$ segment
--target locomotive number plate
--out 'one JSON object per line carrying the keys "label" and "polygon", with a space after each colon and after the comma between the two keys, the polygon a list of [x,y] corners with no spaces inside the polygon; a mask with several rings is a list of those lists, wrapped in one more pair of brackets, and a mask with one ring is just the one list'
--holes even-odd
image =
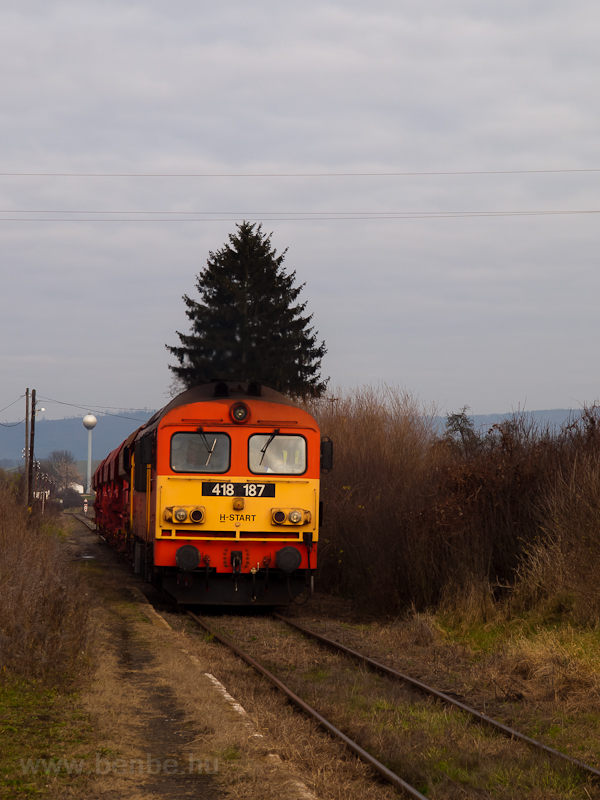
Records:
{"label": "locomotive number plate", "polygon": [[275,497],[275,484],[271,483],[266,484],[260,483],[244,483],[222,482],[202,482],[202,496],[223,497]]}

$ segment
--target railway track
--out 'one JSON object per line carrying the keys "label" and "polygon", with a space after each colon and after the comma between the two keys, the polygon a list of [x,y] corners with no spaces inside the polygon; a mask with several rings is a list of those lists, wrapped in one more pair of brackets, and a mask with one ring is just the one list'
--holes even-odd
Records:
{"label": "railway track", "polygon": [[[385,676],[385,683],[400,681],[414,691],[435,699],[435,705],[443,704],[470,718],[481,726],[492,729],[492,736],[499,734],[532,751],[543,755],[548,765],[555,769],[562,767],[575,771],[596,781],[600,778],[600,769],[571,757],[508,726],[446,694],[357,651],[332,640],[285,617],[275,614],[272,618],[317,643],[336,653],[340,653],[353,664]],[[385,780],[405,795],[414,798],[422,798],[426,796],[407,779],[388,767],[383,761],[388,760],[384,756],[376,757],[344,732],[341,728],[312,706],[280,678],[237,644],[210,625],[207,621],[188,610],[189,617],[215,639],[225,645],[265,677],[295,705],[311,717],[334,737],[340,740],[356,755],[365,762]],[[385,687],[383,691],[382,708],[389,702],[385,698]],[[245,625],[243,620],[240,624],[242,636]],[[276,667],[274,671],[279,672],[286,669]],[[274,653],[270,649],[271,660]],[[231,625],[231,618],[226,624]],[[252,636],[254,640],[260,637]]]}
{"label": "railway track", "polygon": [[75,512],[64,512],[69,515],[75,517],[79,521],[86,525],[87,528],[92,531],[97,531],[97,527],[94,521],[93,517],[91,518],[79,513]]}
{"label": "railway track", "polygon": [[[359,652],[280,615],[264,619],[265,624],[275,624],[295,631],[334,652],[340,653],[354,665],[360,664],[363,669],[372,670],[396,682],[400,681],[418,692],[423,693],[469,717],[480,725],[492,729],[497,733],[544,755],[548,764],[560,763],[593,779],[594,789],[591,796],[586,788],[586,797],[600,797],[600,789],[595,785],[600,777],[600,770],[534,739],[507,725],[471,707],[451,696]],[[399,774],[389,767],[389,759],[382,755],[377,758],[360,743],[343,731],[344,725],[332,721],[312,705],[291,687],[285,685],[280,674],[286,670],[280,660],[273,673],[255,658],[195,614],[188,612],[189,616],[217,640],[230,648],[277,687],[292,702],[373,769],[386,781],[409,797],[424,798],[425,787],[417,781],[419,788],[410,783],[406,775]],[[96,527],[90,519],[75,512],[74,516],[92,530]],[[261,648],[255,647],[256,655],[264,662],[264,654]],[[247,618],[237,620],[242,630],[247,626]],[[315,664],[322,660],[320,656],[314,658]]]}

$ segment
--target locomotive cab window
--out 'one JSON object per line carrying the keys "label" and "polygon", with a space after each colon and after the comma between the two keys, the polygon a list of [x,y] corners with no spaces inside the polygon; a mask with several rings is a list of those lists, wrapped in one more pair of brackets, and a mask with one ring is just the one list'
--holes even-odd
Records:
{"label": "locomotive cab window", "polygon": [[173,435],[171,439],[171,452],[170,461],[171,469],[176,472],[195,473],[209,473],[218,474],[228,472],[230,465],[230,453],[231,445],[229,435],[222,433],[214,433],[210,432],[196,433],[180,432]]}
{"label": "locomotive cab window", "polygon": [[306,470],[307,465],[306,458],[306,440],[301,435],[281,435],[276,433],[252,435],[249,439],[249,470],[255,474],[303,474]]}

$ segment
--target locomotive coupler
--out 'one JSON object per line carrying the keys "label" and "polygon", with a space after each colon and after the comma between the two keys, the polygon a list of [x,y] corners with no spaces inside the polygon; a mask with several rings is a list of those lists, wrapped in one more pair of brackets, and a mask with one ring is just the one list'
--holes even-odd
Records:
{"label": "locomotive coupler", "polygon": [[252,576],[252,582],[251,601],[255,603],[256,597],[256,575],[259,570],[259,564],[257,561],[257,566],[250,569]]}
{"label": "locomotive coupler", "polygon": [[306,585],[311,587],[311,595],[313,594],[312,587],[313,586],[312,577],[311,562],[310,557],[313,547],[313,532],[304,532],[303,537],[304,543],[307,549],[308,565],[308,569],[306,575]]}
{"label": "locomotive coupler", "polygon": [[265,580],[264,591],[266,592],[268,591],[269,571],[269,567],[271,560],[271,556],[265,556],[263,559],[263,563],[265,567]]}
{"label": "locomotive coupler", "polygon": [[210,560],[210,556],[206,555],[204,557],[204,561],[206,565],[205,582],[205,591],[208,592],[209,590],[209,582]]}
{"label": "locomotive coupler", "polygon": [[193,576],[190,572],[181,570],[177,574],[177,585],[182,585],[185,587],[192,586],[194,581],[193,580]]}
{"label": "locomotive coupler", "polygon": [[235,582],[235,591],[238,591],[237,583],[238,579],[241,575],[242,557],[243,556],[242,551],[231,551],[231,561],[233,569],[232,578]]}

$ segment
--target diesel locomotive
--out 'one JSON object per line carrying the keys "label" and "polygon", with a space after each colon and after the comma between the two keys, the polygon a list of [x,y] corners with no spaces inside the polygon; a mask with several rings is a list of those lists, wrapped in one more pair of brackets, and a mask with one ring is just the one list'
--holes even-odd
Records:
{"label": "diesel locomotive", "polygon": [[322,505],[319,494],[319,474],[332,468],[333,444],[321,436],[317,422],[310,414],[281,394],[258,383],[218,382],[196,386],[177,396],[106,457],[93,476],[95,520],[103,536],[133,561],[135,571],[160,586],[182,604],[277,605],[288,603],[304,591],[313,592]]}

